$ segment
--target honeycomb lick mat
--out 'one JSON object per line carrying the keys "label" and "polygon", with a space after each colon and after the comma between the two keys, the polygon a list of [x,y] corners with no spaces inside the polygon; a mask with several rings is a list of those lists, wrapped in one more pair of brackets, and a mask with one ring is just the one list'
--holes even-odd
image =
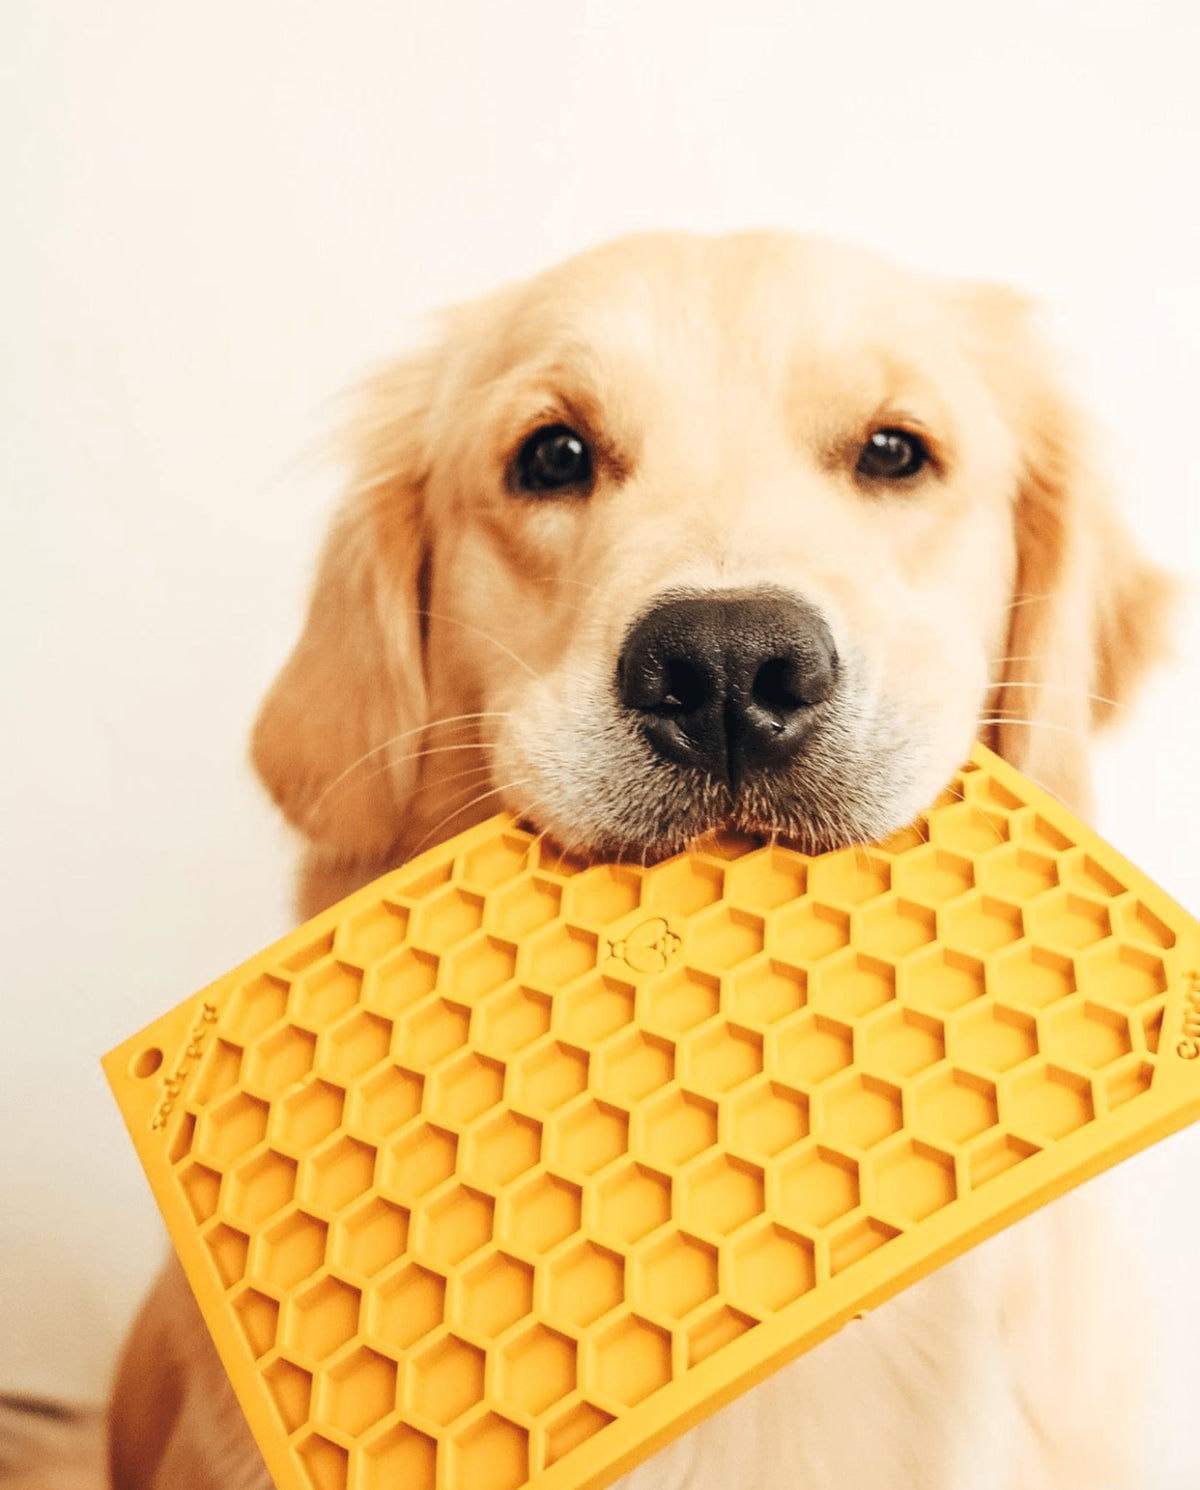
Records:
{"label": "honeycomb lick mat", "polygon": [[914,827],[879,846],[810,858],[777,845],[719,839],[650,868],[572,860],[507,818],[492,819],[349,897],[111,1052],[105,1067],[207,1323],[279,1490],[574,1490],[602,1486],[726,1401],[919,1276],[1103,1168],[1200,1116],[1200,926],[1076,819],[984,749]]}

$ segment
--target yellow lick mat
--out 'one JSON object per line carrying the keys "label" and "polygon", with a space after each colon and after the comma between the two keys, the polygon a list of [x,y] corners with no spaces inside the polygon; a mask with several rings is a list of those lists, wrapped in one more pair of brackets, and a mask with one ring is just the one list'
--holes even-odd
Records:
{"label": "yellow lick mat", "polygon": [[880,847],[809,858],[781,846],[720,838],[654,867],[574,861],[506,818],[493,819],[390,874],[308,923],[113,1051],[104,1066],[200,1306],[279,1490],[519,1490],[594,1490],[851,1318],[1035,1207],[1200,1115],[1200,926],[1076,819],[983,748],[922,820]]}

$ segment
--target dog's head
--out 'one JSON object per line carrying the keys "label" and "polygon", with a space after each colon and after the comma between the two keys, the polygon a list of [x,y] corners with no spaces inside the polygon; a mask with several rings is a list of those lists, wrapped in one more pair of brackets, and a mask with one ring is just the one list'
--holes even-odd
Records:
{"label": "dog's head", "polygon": [[930,803],[980,736],[1059,795],[1078,803],[1084,792],[1087,737],[1123,699],[1158,645],[1165,580],[1137,555],[1111,509],[1082,421],[1060,389],[1018,296],[1000,289],[929,279],[827,243],[761,233],[718,240],[662,235],[619,241],[447,317],[440,342],[373,381],[355,435],[355,482],[324,553],[307,627],[257,722],[254,759],[278,802],[312,842],[306,909],[422,845],[506,805],[568,846],[643,856],[672,850],[718,825],[784,834],[810,851],[883,837]]}

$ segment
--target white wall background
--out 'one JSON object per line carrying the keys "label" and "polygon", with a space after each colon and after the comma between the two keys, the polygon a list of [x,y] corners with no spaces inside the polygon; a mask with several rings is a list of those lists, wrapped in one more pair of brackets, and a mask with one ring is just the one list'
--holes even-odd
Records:
{"label": "white wall background", "polygon": [[[340,388],[404,341],[415,315],[630,227],[785,225],[859,239],[931,268],[1015,280],[1051,301],[1086,395],[1113,432],[1113,457],[1147,548],[1200,579],[1200,274],[1198,14],[1192,3],[1076,3],[664,3],[660,0],[411,0],[405,5],[40,0],[5,6],[0,29],[4,354],[0,368],[1,889],[0,1086],[0,1389],[98,1395],[119,1334],[162,1249],[152,1206],[98,1072],[100,1052],[285,929],[290,848],[243,766],[243,741],[257,700],[292,639],[334,477],[312,458]],[[1160,1326],[1158,1401],[1147,1433],[1147,1486],[1179,1487],[1200,1477],[1200,1446],[1187,1434],[1200,1393],[1200,1303],[1190,1256],[1199,1223],[1200,1134],[1191,1133],[1132,1161],[1107,1183],[1134,1227]],[[1200,911],[1200,622],[1194,605],[1181,631],[1180,657],[1101,761],[1101,828],[1189,908]]]}

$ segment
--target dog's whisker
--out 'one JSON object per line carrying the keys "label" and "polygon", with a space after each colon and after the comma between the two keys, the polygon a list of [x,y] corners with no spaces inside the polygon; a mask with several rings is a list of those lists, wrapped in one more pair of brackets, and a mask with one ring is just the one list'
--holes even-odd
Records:
{"label": "dog's whisker", "polygon": [[[426,721],[421,724],[392,736],[363,753],[333,777],[310,808],[311,813],[317,811],[325,801],[346,779],[374,757],[390,750],[407,739],[422,735],[432,729],[493,718],[508,719],[508,711],[490,710],[443,717]],[[404,762],[405,757],[398,761],[388,761],[382,769],[386,770]],[[377,772],[367,779],[373,780],[381,773]]]}
{"label": "dog's whisker", "polygon": [[[344,772],[321,793],[309,810],[314,813],[337,791],[343,795],[347,792],[360,790],[398,767],[434,756],[451,753],[488,750],[488,742],[473,742],[465,741],[452,745],[430,747],[409,753],[394,760],[386,760],[367,773],[361,774],[350,780],[350,770]],[[355,764],[356,770],[365,763],[365,757]]]}
{"label": "dog's whisker", "polygon": [[[368,773],[359,777],[353,782],[344,784],[343,790],[361,790],[389,772],[396,766],[438,755],[472,751],[483,751],[489,748],[488,742],[462,742],[456,745],[433,747],[402,757],[397,761],[386,761]],[[436,787],[447,779],[439,774],[414,787],[414,796]],[[490,760],[473,769],[481,773],[490,772],[491,766]]]}
{"label": "dog's whisker", "polygon": [[409,762],[434,756],[462,751],[480,751],[489,749],[492,743],[486,740],[480,741],[466,740],[450,744],[429,746],[402,755],[387,763],[389,768],[409,763]]}
{"label": "dog's whisker", "polygon": [[1069,734],[1085,740],[1089,737],[1086,729],[1061,722],[1032,719],[1017,715],[1002,715],[982,715],[978,722],[980,726],[1017,725],[1032,729],[1044,729]]}
{"label": "dog's whisker", "polygon": [[420,784],[415,793],[414,797],[448,785],[454,782],[489,776],[492,770],[491,761],[462,771],[456,772],[449,775],[438,775]]}
{"label": "dog's whisker", "polygon": [[976,805],[967,802],[964,792],[956,789],[949,782],[943,790],[959,802],[969,807],[974,816],[978,817],[984,823],[995,836],[998,843],[1003,843],[1005,839],[996,822]]}
{"label": "dog's whisker", "polygon": [[994,689],[1001,692],[1011,688],[1039,689],[1060,692],[1085,700],[1092,701],[1116,708],[1126,708],[1122,701],[1069,685],[1032,679],[1017,679],[1015,680],[1000,680],[992,685]]}
{"label": "dog's whisker", "polygon": [[483,802],[518,787],[529,784],[522,778],[511,781],[478,794],[459,803],[425,834],[412,851],[413,858],[431,841],[438,841],[437,835],[456,818],[478,806]]}
{"label": "dog's whisker", "polygon": [[601,587],[592,583],[575,579],[565,575],[539,576],[538,583],[557,586],[568,585],[581,589],[590,594],[601,594]]}
{"label": "dog's whisker", "polygon": [[426,619],[457,626],[481,638],[510,658],[536,682],[538,675],[535,670],[511,648],[482,628],[456,617],[450,616],[444,613],[422,609],[418,614]]}

